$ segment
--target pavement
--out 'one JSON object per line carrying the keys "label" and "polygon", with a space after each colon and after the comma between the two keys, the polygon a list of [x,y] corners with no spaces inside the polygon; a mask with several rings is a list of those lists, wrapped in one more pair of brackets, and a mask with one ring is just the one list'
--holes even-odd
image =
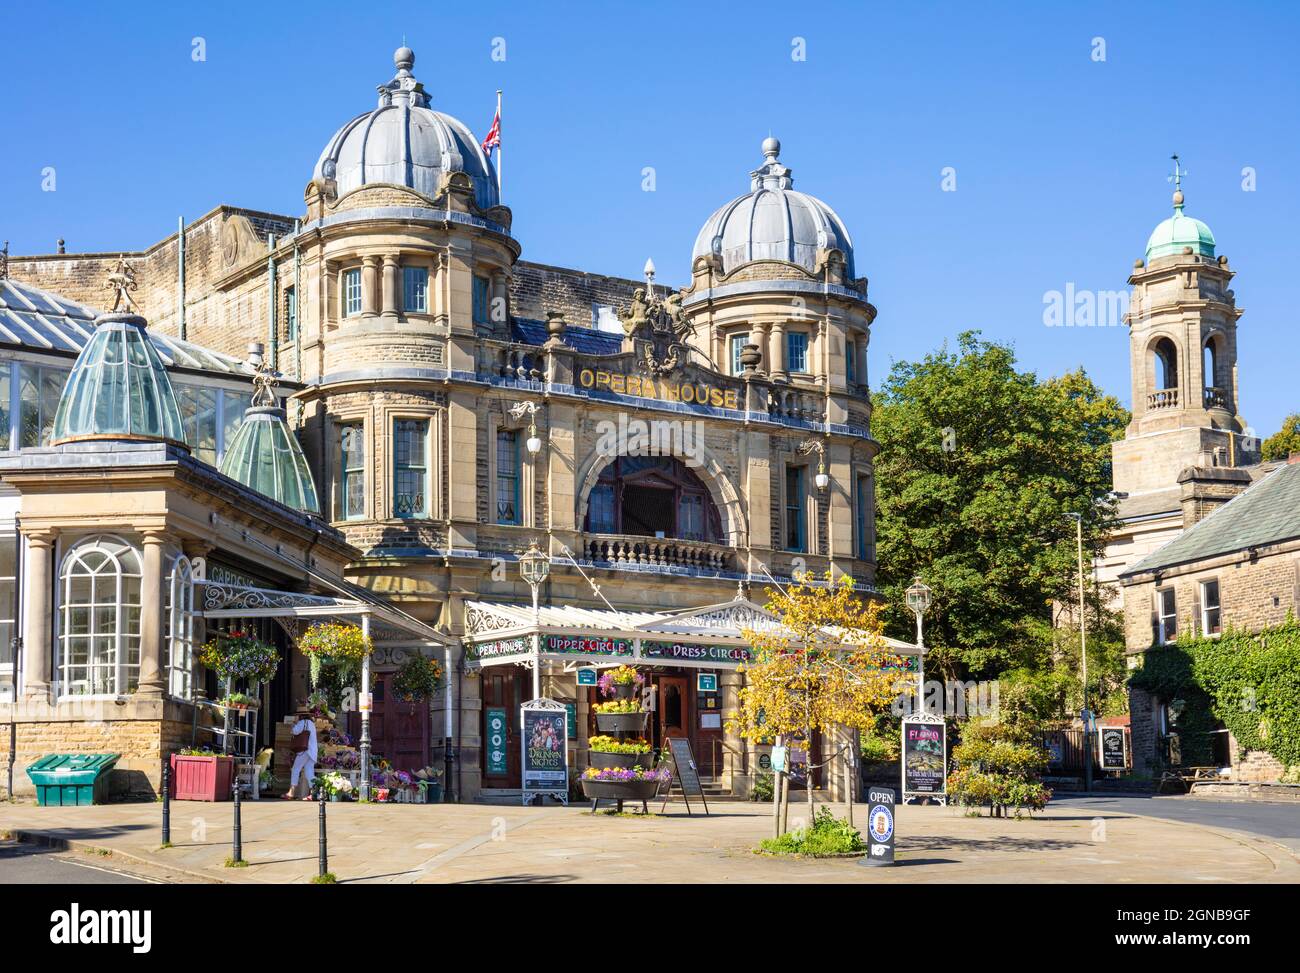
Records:
{"label": "pavement", "polygon": [[47,846],[0,839],[0,884],[66,884],[89,885],[148,884],[157,881],[96,864],[94,852],[60,852]]}
{"label": "pavement", "polygon": [[[1119,803],[1106,806],[1066,799],[1030,819],[971,818],[958,809],[935,806],[897,808],[897,868],[863,868],[854,860],[798,860],[753,854],[752,849],[771,832],[770,806],[731,801],[711,803],[713,814],[688,816],[681,803],[672,803],[665,814],[648,816],[591,815],[585,807],[327,804],[329,868],[343,883],[896,883],[1300,883],[1300,862],[1293,850],[1271,838],[1224,825],[1147,816]],[[243,803],[243,851],[248,868],[223,867],[232,850],[232,804],[172,802],[172,848],[160,849],[160,804],[44,808],[22,803],[0,805],[0,834],[42,843],[82,862],[189,882],[302,883],[318,869],[318,805],[269,800]],[[25,866],[0,859],[0,881],[23,881]],[[797,803],[789,808],[792,827],[804,808]],[[865,806],[854,808],[859,829],[865,825]]]}

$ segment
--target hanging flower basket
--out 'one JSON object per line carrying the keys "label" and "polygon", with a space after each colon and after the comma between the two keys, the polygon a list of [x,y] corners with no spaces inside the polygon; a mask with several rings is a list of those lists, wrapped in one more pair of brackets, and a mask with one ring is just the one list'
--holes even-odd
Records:
{"label": "hanging flower basket", "polygon": [[633,666],[622,665],[602,673],[598,681],[598,687],[601,695],[605,697],[612,697],[622,700],[630,700],[640,689],[644,683],[644,678]]}
{"label": "hanging flower basket", "polygon": [[224,634],[219,634],[201,648],[200,662],[228,681],[244,680],[260,683],[271,682],[279,665],[279,655],[274,646],[242,631],[237,630]]}
{"label": "hanging flower basket", "polygon": [[321,667],[325,665],[351,665],[359,663],[373,652],[373,641],[362,633],[358,626],[340,623],[317,623],[310,626],[298,639],[298,648],[309,658],[312,686],[316,685],[319,681]]}
{"label": "hanging flower basket", "polygon": [[403,702],[412,703],[423,702],[434,696],[441,684],[443,670],[435,660],[421,655],[414,655],[401,664],[391,680],[390,687],[395,696]]}

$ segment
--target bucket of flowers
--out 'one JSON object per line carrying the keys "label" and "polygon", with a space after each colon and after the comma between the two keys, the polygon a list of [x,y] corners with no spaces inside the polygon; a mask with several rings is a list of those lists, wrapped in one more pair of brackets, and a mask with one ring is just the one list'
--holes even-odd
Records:
{"label": "bucket of flowers", "polygon": [[655,769],[635,768],[604,768],[590,767],[583,773],[582,780],[583,790],[586,797],[593,800],[603,799],[645,801],[651,799],[659,792],[659,788],[671,780],[671,772],[665,767]]}
{"label": "bucket of flowers", "polygon": [[235,630],[228,633],[219,634],[203,645],[200,656],[201,663],[229,682],[244,680],[254,683],[270,682],[279,666],[279,655],[274,646],[242,630]]}
{"label": "bucket of flowers", "polygon": [[338,772],[331,772],[314,778],[313,785],[318,788],[318,792],[324,794],[330,801],[335,802],[351,798],[354,792],[353,784],[348,778]]}
{"label": "bucket of flowers", "polygon": [[615,699],[595,704],[593,708],[596,714],[597,726],[602,733],[616,733],[643,732],[647,714],[643,711],[640,699]]}
{"label": "bucket of flowers", "polygon": [[588,739],[590,765],[598,769],[616,768],[650,767],[654,761],[651,744],[643,738],[620,740],[610,735],[596,735]]}
{"label": "bucket of flowers", "polygon": [[644,683],[644,677],[633,666],[621,665],[616,668],[605,670],[601,675],[598,681],[598,686],[601,696],[623,700],[632,699]]}
{"label": "bucket of flowers", "polygon": [[373,651],[373,641],[357,626],[343,623],[321,622],[309,626],[298,639],[298,647],[309,659],[312,686],[318,685],[321,668],[326,665],[356,667]]}

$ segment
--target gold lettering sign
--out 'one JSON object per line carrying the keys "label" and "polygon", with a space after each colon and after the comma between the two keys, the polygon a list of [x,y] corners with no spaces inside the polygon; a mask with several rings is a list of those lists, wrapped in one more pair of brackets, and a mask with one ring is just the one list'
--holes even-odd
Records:
{"label": "gold lettering sign", "polygon": [[737,390],[721,388],[703,383],[677,382],[636,375],[629,375],[585,368],[579,371],[578,377],[581,387],[612,391],[619,394],[637,397],[661,399],[665,401],[705,405],[717,408],[739,409],[738,394]]}

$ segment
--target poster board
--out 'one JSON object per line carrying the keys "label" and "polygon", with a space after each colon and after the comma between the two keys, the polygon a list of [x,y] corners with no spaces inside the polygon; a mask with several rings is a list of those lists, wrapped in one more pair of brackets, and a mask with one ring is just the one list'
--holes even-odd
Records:
{"label": "poster board", "polygon": [[931,716],[906,717],[902,722],[902,794],[904,802],[910,798],[929,798],[946,802],[946,773],[947,763],[946,724],[942,718]]}
{"label": "poster board", "polygon": [[521,778],[523,803],[528,805],[534,797],[549,795],[567,805],[569,790],[568,767],[568,709],[563,703],[548,699],[534,699],[521,705]]}
{"label": "poster board", "polygon": [[861,864],[871,866],[894,865],[895,835],[895,808],[897,801],[897,794],[892,788],[873,786],[868,789],[868,808],[867,833],[868,851]]}
{"label": "poster board", "polygon": [[693,813],[690,802],[690,796],[697,796],[703,805],[706,815],[710,813],[688,739],[682,738],[667,738],[665,751],[674,764],[672,781],[669,786],[661,812],[666,806],[672,794],[672,789],[675,785],[680,788],[689,814]]}
{"label": "poster board", "polygon": [[1101,727],[1097,733],[1098,741],[1098,757],[1100,768],[1104,771],[1124,772],[1127,768],[1127,736],[1123,726],[1116,727]]}

